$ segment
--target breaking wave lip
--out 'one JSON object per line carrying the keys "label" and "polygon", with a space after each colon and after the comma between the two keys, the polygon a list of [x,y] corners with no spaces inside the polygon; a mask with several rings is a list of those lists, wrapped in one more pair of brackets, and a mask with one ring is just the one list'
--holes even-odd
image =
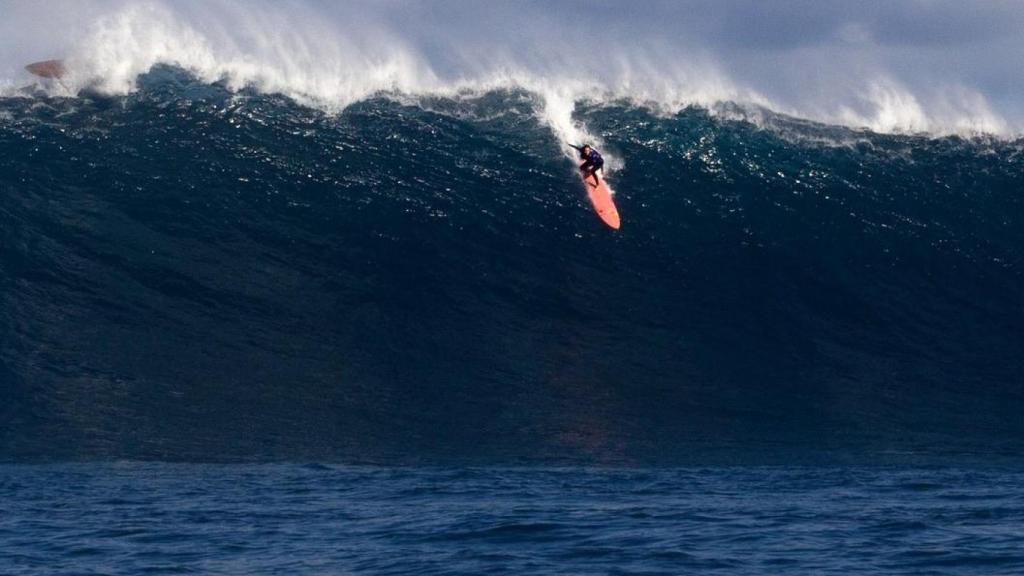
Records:
{"label": "breaking wave lip", "polygon": [[[470,24],[457,29],[426,5],[356,2],[341,7],[306,3],[181,2],[110,0],[85,2],[86,24],[69,32],[63,43],[70,72],[61,84],[47,87],[53,93],[77,94],[86,87],[110,95],[134,91],[138,76],[161,64],[181,67],[206,82],[222,82],[235,91],[244,88],[287,95],[300,103],[327,110],[337,110],[380,93],[444,96],[519,88],[538,95],[544,103],[539,114],[560,141],[602,141],[572,117],[577,103],[626,100],[671,112],[695,105],[714,110],[719,103],[735,102],[801,118],[884,133],[910,133],[1013,136],[1016,130],[990,105],[984,95],[962,84],[944,83],[933,96],[918,94],[882,69],[863,76],[860,88],[823,102],[795,102],[770,96],[756,86],[744,84],[721,65],[721,58],[689,39],[674,39],[663,30],[640,43],[623,32],[609,32],[599,56],[580,52],[576,37],[568,37],[536,8],[495,8],[482,11],[464,3],[455,5]],[[0,79],[9,94],[17,79]]]}

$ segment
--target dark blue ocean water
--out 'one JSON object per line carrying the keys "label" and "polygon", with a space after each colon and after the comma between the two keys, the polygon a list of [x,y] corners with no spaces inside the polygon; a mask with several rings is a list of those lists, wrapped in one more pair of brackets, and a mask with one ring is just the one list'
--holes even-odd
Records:
{"label": "dark blue ocean water", "polygon": [[625,166],[610,175],[624,223],[619,233],[602,227],[531,95],[506,91],[464,99],[369,100],[332,115],[305,108],[283,97],[225,90],[164,67],[140,79],[140,91],[125,97],[7,98],[0,105],[0,460],[126,459],[203,461],[298,460],[398,463],[441,460],[552,463],[688,463],[702,450],[792,462],[791,452],[1019,454],[1024,438],[1024,159],[1019,141],[880,135],[818,125],[761,111],[761,125],[733,119],[741,111],[688,109],[668,117],[626,104],[579,105],[576,115]]}
{"label": "dark blue ocean water", "polygon": [[666,469],[524,468],[395,468],[283,465],[180,465],[124,463],[0,467],[0,574],[41,574],[513,574],[1019,574],[1024,568],[1024,503],[1021,468],[973,467],[717,467]]}
{"label": "dark blue ocean water", "polygon": [[624,224],[617,233],[602,226],[531,94],[505,91],[456,99],[373,98],[332,114],[302,107],[287,98],[203,84],[175,69],[157,68],[128,96],[0,98],[0,463],[0,574],[278,573],[755,574],[1016,574],[1024,570],[1020,455],[1024,446],[1024,161],[1020,141],[879,135],[730,106],[666,115],[625,103],[579,104],[575,119],[602,136],[604,152],[625,164],[610,175]]}

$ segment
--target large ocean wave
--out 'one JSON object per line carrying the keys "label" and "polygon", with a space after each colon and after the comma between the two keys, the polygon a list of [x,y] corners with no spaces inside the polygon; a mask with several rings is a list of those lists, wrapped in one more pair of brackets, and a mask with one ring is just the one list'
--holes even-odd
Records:
{"label": "large ocean wave", "polygon": [[684,459],[705,451],[771,455],[791,450],[848,453],[1014,452],[1024,439],[1020,410],[1024,385],[1024,233],[1020,144],[1005,139],[883,135],[802,120],[748,107],[686,108],[672,114],[629,102],[575,102],[570,121],[597,136],[620,165],[610,176],[623,219],[622,231],[612,232],[597,219],[545,116],[546,98],[528,90],[500,89],[475,95],[362,99],[337,112],[305,106],[288,97],[213,83],[177,68],[156,67],[123,96],[88,91],[72,98],[36,94],[0,100],[0,458],[298,459],[405,460],[440,458],[605,461]]}

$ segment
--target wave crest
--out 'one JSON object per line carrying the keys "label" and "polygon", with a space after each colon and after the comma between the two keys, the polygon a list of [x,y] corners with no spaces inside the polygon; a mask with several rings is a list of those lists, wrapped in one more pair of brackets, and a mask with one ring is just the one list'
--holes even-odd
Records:
{"label": "wave crest", "polygon": [[[752,104],[799,117],[882,132],[927,132],[935,134],[1013,134],[1019,129],[965,78],[943,77],[902,78],[879,50],[871,31],[856,23],[839,26],[813,57],[781,49],[767,56],[742,52],[717,37],[745,34],[742,30],[718,30],[685,8],[654,4],[639,7],[636,14],[624,14],[609,6],[568,2],[552,7],[514,5],[480,6],[464,2],[354,2],[339,6],[315,2],[161,1],[95,1],[59,6],[58,11],[83,14],[80,26],[50,32],[52,50],[66,50],[72,73],[66,85],[73,94],[88,86],[111,95],[133,91],[138,76],[158,64],[179,66],[207,81],[221,81],[235,89],[251,87],[263,92],[285,94],[304,104],[335,111],[379,93],[451,95],[466,91],[484,92],[503,88],[526,89],[546,99],[545,119],[561,140],[601,139],[571,120],[575,102],[628,100],[675,112],[693,104],[712,109],[720,102]],[[21,6],[17,17],[45,19],[43,7]],[[18,83],[16,74],[0,80],[9,90]],[[829,63],[829,51],[845,56]],[[792,79],[802,71],[805,78],[797,83]]]}

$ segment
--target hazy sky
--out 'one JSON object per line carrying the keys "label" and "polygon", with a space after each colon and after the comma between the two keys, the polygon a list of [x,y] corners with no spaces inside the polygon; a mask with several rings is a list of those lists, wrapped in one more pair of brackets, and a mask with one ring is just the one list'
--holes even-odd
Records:
{"label": "hazy sky", "polygon": [[954,129],[974,126],[1010,134],[1024,129],[1024,1],[986,0],[659,0],[622,2],[617,0],[478,1],[474,0],[381,0],[350,2],[319,0],[0,0],[0,83],[12,86],[27,81],[21,67],[30,60],[73,54],[94,74],[115,76],[134,73],[158,61],[171,61],[211,76],[218,74],[277,90],[335,99],[375,88],[428,89],[458,80],[473,83],[505,76],[532,86],[563,87],[581,83],[606,87],[617,94],[634,92],[650,99],[705,103],[717,99],[751,99],[794,114],[884,129]]}

